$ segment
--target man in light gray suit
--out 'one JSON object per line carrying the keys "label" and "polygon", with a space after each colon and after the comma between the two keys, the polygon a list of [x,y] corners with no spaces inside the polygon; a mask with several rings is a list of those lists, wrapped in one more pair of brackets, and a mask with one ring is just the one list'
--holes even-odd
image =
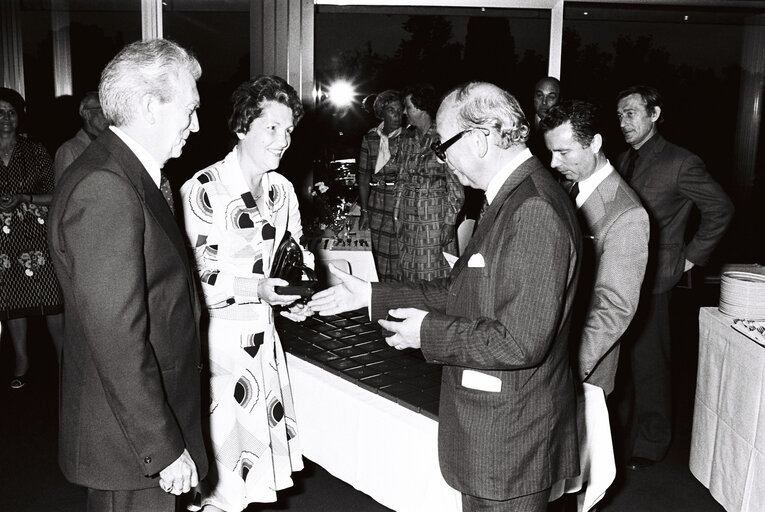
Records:
{"label": "man in light gray suit", "polygon": [[525,147],[530,127],[515,97],[492,84],[473,82],[452,91],[441,104],[435,124],[442,142],[431,145],[435,155],[446,162],[462,184],[485,191],[488,204],[472,238],[448,277],[425,283],[367,283],[333,268],[343,283],[315,294],[308,306],[324,315],[370,306],[371,319],[385,319],[387,313],[404,320],[400,323],[378,320],[381,326],[395,333],[386,340],[396,348],[421,348],[426,360],[443,366],[439,412],[439,456],[441,471],[448,484],[462,493],[464,511],[545,511],[553,483],[579,473],[574,382],[569,365],[568,336],[579,265],[581,235],[570,199],[539,160]]}
{"label": "man in light gray suit", "polygon": [[601,387],[608,396],[613,390],[619,358],[619,340],[636,313],[648,256],[649,219],[637,196],[615,170],[603,152],[603,139],[596,108],[593,104],[581,101],[565,101],[550,108],[540,124],[547,148],[552,152],[551,165],[569,180],[564,186],[574,198],[584,235],[583,254],[577,301],[581,311],[574,315],[572,335],[578,338],[575,366],[580,380]]}

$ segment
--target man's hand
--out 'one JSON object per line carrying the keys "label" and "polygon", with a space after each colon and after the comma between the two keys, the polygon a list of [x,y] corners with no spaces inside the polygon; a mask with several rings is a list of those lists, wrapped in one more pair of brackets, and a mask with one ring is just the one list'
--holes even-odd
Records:
{"label": "man's hand", "polygon": [[406,348],[413,348],[417,349],[421,347],[420,331],[423,320],[429,312],[414,308],[400,308],[387,311],[389,315],[398,318],[403,319],[403,321],[392,321],[380,319],[378,322],[384,329],[396,333],[391,336],[385,338],[386,342],[391,346],[399,350]]}
{"label": "man's hand", "polygon": [[298,295],[281,295],[275,292],[275,287],[280,286],[286,286],[290,284],[285,280],[278,278],[266,278],[259,281],[257,290],[259,298],[270,305],[287,305],[292,304],[302,297]]}
{"label": "man's hand", "polygon": [[695,265],[694,263],[686,259],[685,261],[684,272],[686,272],[692,269]]}
{"label": "man's hand", "polygon": [[369,283],[339,269],[331,263],[329,269],[331,273],[339,278],[342,282],[339,284],[314,294],[307,305],[313,311],[325,316],[351,311],[368,306],[369,294]]}
{"label": "man's hand", "polygon": [[166,492],[178,495],[188,492],[192,488],[199,484],[197,470],[195,464],[187,450],[185,448],[180,457],[166,468],[160,472],[159,486]]}

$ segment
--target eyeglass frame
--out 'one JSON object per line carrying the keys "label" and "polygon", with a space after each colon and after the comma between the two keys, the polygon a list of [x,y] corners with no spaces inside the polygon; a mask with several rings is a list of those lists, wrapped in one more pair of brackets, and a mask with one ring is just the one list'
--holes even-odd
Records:
{"label": "eyeglass frame", "polygon": [[487,127],[474,126],[465,129],[459,132],[450,138],[443,142],[437,141],[432,143],[430,147],[440,162],[447,162],[446,150],[460,140],[463,136],[472,131],[479,130],[487,136],[489,135],[490,131]]}

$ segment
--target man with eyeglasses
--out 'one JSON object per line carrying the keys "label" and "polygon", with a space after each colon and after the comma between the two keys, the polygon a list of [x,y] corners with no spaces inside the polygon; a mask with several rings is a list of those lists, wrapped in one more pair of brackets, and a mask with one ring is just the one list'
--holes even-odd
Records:
{"label": "man with eyeglasses", "polygon": [[[394,334],[385,340],[397,349],[420,348],[428,361],[443,365],[439,413],[439,459],[444,480],[462,493],[464,511],[545,511],[553,483],[579,473],[574,384],[569,362],[568,333],[578,271],[581,236],[571,202],[561,187],[525,146],[530,127],[515,97],[494,85],[475,81],[450,92],[442,102],[435,122],[442,143],[433,145],[434,152],[449,165],[462,184],[485,190],[488,204],[467,247],[447,278],[413,285],[398,283],[369,283],[332,268],[343,283],[316,294],[308,305],[323,316],[370,306],[370,317]],[[382,320],[388,313],[402,322]]]}
{"label": "man with eyeglasses", "polygon": [[82,99],[79,106],[79,114],[82,120],[82,127],[73,137],[62,144],[56,152],[54,160],[54,183],[57,184],[66,168],[85,150],[92,140],[96,139],[108,126],[108,122],[104,116],[97,91],[89,91]]}

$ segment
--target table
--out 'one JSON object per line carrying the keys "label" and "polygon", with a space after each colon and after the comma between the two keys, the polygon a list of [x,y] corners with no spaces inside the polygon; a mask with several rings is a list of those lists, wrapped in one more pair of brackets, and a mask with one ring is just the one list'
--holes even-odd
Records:
{"label": "table", "polygon": [[418,351],[397,351],[386,344],[378,330],[368,320],[364,310],[325,319],[309,318],[304,325],[281,321],[278,325],[287,358],[303,454],[335,476],[389,508],[401,512],[461,512],[461,494],[447,485],[441,474],[438,461],[437,430],[438,391],[440,386],[441,366],[426,363]]}
{"label": "table", "polygon": [[760,512],[765,506],[765,409],[765,348],[732,328],[733,318],[724,315],[716,308],[701,308],[699,318],[699,359],[689,466],[693,475],[710,490],[711,495],[729,512],[736,511]]}
{"label": "table", "polygon": [[[287,357],[303,454],[331,473],[391,509],[403,512],[460,512],[462,495],[444,482],[438,463],[438,407],[441,373],[441,366],[427,363],[420,352],[411,350],[397,351],[386,344],[377,326],[368,321],[366,309],[330,317],[312,317],[300,325],[280,318],[277,325]],[[601,499],[614,478],[615,470],[607,410],[603,390],[585,383],[585,392],[580,401],[580,460],[583,476],[557,483],[550,498],[555,500],[565,492],[577,492],[585,481],[589,482],[586,493],[580,495],[584,511],[588,510]]]}
{"label": "table", "polygon": [[348,263],[350,272],[355,276],[370,282],[378,282],[378,277],[371,249],[371,234],[369,229],[359,229],[359,224],[360,217],[352,215],[348,217],[350,222],[348,229],[336,234],[329,227],[321,237],[307,238],[306,243],[307,249],[315,254],[318,263],[325,268],[319,270],[326,272],[326,266],[333,261],[341,260],[337,266],[344,268],[343,261]]}

